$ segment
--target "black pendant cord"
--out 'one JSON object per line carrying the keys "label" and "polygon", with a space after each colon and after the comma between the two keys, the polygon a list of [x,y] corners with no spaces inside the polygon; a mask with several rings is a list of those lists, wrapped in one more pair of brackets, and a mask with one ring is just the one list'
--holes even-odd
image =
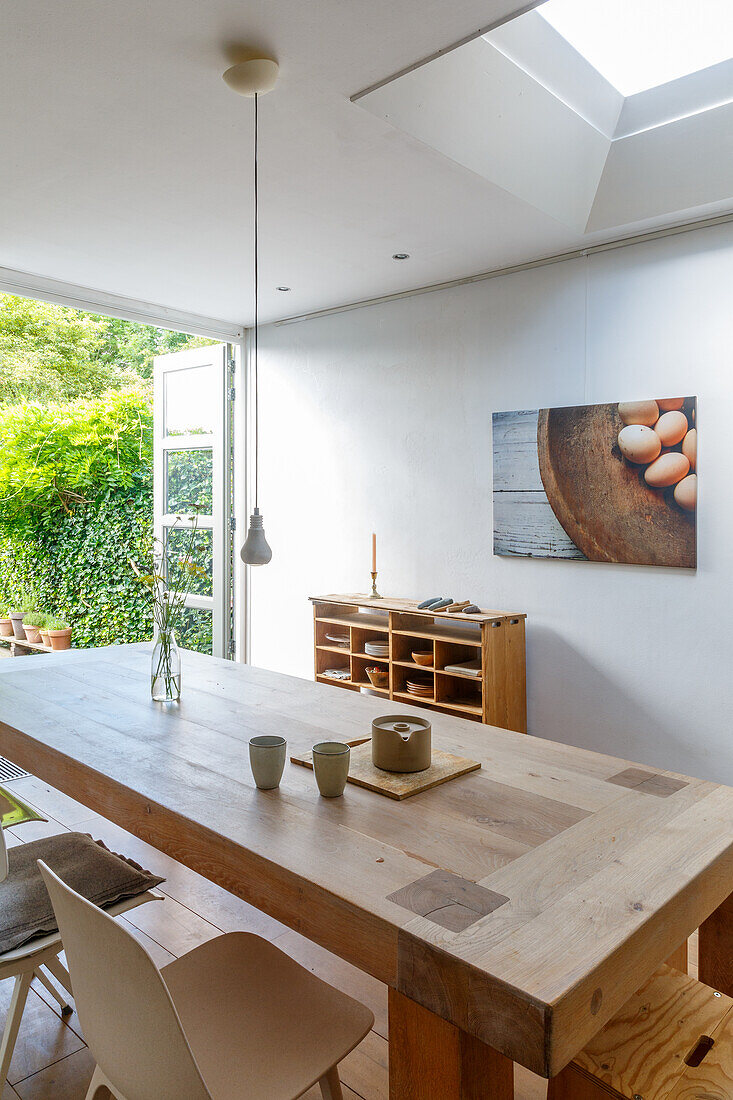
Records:
{"label": "black pendant cord", "polygon": [[258,364],[258,316],[259,278],[258,237],[258,92],[254,96],[254,389],[255,411],[255,509],[258,509],[259,451]]}

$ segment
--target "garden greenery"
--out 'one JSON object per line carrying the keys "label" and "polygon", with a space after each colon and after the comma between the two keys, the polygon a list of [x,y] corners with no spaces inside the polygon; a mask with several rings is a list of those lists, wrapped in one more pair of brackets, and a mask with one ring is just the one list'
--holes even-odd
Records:
{"label": "garden greenery", "polygon": [[[149,380],[155,355],[211,341],[0,294],[0,604],[15,608],[22,601],[30,610],[59,617],[73,625],[73,646],[105,645],[151,638],[153,624],[150,594],[134,571],[152,555],[152,391]],[[181,504],[200,495],[206,475],[205,452],[191,452],[190,467],[178,470],[176,488]],[[188,609],[182,632],[181,643],[205,649],[211,644],[210,622]]]}
{"label": "garden greenery", "polygon": [[0,410],[0,525],[8,532],[26,533],[51,530],[78,505],[90,503],[103,493],[152,486],[152,405],[149,395],[142,389],[113,392],[92,400],[78,399],[64,404],[55,402],[44,405],[37,402],[14,405]]}

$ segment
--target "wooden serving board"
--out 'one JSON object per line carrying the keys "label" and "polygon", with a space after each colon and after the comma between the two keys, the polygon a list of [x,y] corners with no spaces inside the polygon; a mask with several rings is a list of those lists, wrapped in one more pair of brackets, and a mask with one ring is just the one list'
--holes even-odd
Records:
{"label": "wooden serving board", "polygon": [[[438,750],[433,749],[431,766],[424,771],[411,773],[392,773],[376,768],[371,760],[371,740],[350,743],[351,753],[348,782],[396,800],[402,800],[480,768],[479,762]],[[313,769],[312,752],[290,756],[291,763]]]}
{"label": "wooden serving board", "polygon": [[541,477],[549,503],[563,528],[588,560],[694,568],[696,563],[696,538],[694,514],[685,513],[674,503],[671,490],[651,489],[644,480],[642,466],[635,466],[625,461],[618,447],[617,436],[623,425],[615,404],[542,409],[538,416],[537,449]]}

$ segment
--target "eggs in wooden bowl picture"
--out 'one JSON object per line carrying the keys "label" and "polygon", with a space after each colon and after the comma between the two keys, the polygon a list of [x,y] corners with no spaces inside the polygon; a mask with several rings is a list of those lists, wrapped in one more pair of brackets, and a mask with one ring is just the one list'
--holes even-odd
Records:
{"label": "eggs in wooden bowl picture", "polygon": [[596,561],[692,568],[696,565],[697,458],[697,403],[695,397],[676,397],[493,414],[494,481],[494,553],[509,556],[563,557]]}

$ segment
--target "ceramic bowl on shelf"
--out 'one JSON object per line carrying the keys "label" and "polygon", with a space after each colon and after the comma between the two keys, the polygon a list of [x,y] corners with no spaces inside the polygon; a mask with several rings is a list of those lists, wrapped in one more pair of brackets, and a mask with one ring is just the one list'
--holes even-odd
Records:
{"label": "ceramic bowl on shelf", "polygon": [[389,674],[387,670],[374,667],[365,669],[367,676],[374,687],[383,688],[388,687],[389,679]]}
{"label": "ceramic bowl on shelf", "polygon": [[340,634],[326,634],[326,641],[337,647],[344,648],[348,648],[350,640],[348,635]]}
{"label": "ceramic bowl on shelf", "polygon": [[413,651],[411,654],[412,659],[417,665],[426,666],[432,666],[433,654],[431,650],[427,650],[425,651]]}

